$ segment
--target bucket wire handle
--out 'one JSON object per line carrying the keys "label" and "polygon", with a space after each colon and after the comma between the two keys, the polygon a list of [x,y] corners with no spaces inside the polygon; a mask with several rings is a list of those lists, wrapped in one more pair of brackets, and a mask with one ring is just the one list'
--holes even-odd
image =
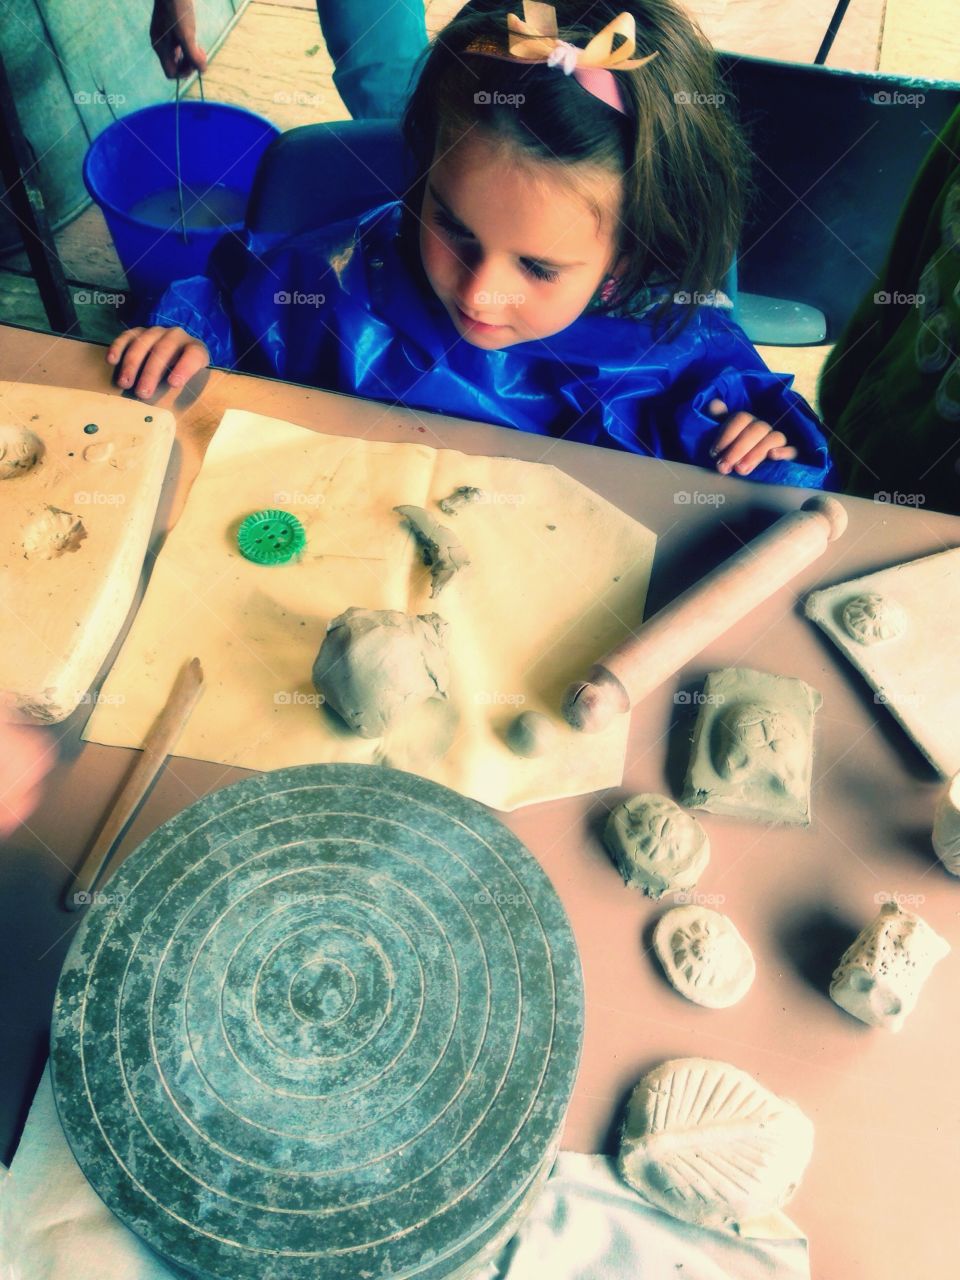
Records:
{"label": "bucket wire handle", "polygon": [[[180,131],[180,78],[178,75],[175,81],[176,86],[175,97],[175,148],[177,187],[180,229],[184,244],[188,243],[185,215],[181,166]],[[198,71],[198,78],[201,102],[205,102],[202,74]]]}
{"label": "bucket wire handle", "polygon": [[188,242],[185,220],[185,216],[181,162],[180,133],[180,79],[178,75],[175,82],[176,86],[175,107],[175,154],[179,219],[182,238],[185,244]]}

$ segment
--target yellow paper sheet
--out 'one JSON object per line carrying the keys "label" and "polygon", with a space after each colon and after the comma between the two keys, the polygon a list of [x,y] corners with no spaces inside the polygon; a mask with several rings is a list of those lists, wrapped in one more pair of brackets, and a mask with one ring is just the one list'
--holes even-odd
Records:
{"label": "yellow paper sheet", "polygon": [[[629,719],[623,715],[601,735],[579,735],[562,724],[558,711],[564,689],[641,622],[656,540],[650,531],[554,467],[410,445],[327,436],[281,421],[233,409],[224,415],[182,514],[156,562],[144,602],[86,729],[86,738],[109,745],[140,746],[185,660],[201,657],[207,688],[180,740],[177,754],[261,770],[314,762],[383,763],[422,774],[500,810],[620,784]],[[312,666],[330,620],[351,606],[439,614],[447,620],[451,676],[448,705],[410,731],[378,741],[358,738],[319,703],[311,683]],[[236,548],[235,531],[245,515],[266,507],[295,513],[307,529],[307,549],[297,564],[267,567],[245,561]],[[421,505],[458,534],[472,561],[432,600],[431,581],[407,525],[392,509],[401,504]],[[522,710],[546,711],[557,721],[557,742],[545,756],[530,760],[514,756],[502,739],[509,722]],[[445,517],[436,503],[462,484],[481,488],[486,499]],[[450,744],[438,757],[440,739]]]}

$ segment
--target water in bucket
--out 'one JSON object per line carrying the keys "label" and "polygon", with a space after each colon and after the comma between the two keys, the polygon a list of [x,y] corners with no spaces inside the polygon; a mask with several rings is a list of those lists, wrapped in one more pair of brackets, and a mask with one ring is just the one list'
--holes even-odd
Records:
{"label": "water in bucket", "polygon": [[[183,193],[183,226],[187,229],[213,229],[243,224],[247,195],[224,185],[216,185],[199,196],[185,189]],[[165,188],[145,197],[132,206],[129,212],[132,219],[160,228],[181,228],[179,196],[177,186]]]}

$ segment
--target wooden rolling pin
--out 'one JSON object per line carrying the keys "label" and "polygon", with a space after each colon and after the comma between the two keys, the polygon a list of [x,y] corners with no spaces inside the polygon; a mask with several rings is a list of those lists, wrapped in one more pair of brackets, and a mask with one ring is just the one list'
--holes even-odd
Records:
{"label": "wooden rolling pin", "polygon": [[823,495],[807,500],[800,510],[789,513],[658,612],[602,662],[592,667],[586,679],[569,686],[564,699],[563,716],[572,727],[583,732],[599,732],[619,713],[625,713],[742,618],[820,556],[830,542],[842,535],[847,525],[847,512],[838,500]]}
{"label": "wooden rolling pin", "polygon": [[65,909],[71,911],[78,910],[92,902],[92,887],[124,829],[173,749],[203,690],[204,680],[200,659],[194,657],[180,671],[166,704],[144,740],[142,751],[109,812],[90,851],[66,891],[63,902]]}

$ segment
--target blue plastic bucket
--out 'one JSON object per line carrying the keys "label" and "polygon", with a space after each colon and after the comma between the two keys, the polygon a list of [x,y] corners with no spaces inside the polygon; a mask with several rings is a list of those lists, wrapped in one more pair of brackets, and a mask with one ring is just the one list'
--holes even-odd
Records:
{"label": "blue plastic bucket", "polygon": [[83,176],[88,192],[103,211],[118,254],[133,290],[144,297],[156,297],[173,280],[204,273],[211,250],[226,232],[242,230],[247,199],[263,152],[280,130],[267,119],[242,108],[221,103],[181,100],[179,127],[185,234],[181,229],[177,188],[175,105],[167,102],[135,112],[112,123],[91,144],[84,159]]}

